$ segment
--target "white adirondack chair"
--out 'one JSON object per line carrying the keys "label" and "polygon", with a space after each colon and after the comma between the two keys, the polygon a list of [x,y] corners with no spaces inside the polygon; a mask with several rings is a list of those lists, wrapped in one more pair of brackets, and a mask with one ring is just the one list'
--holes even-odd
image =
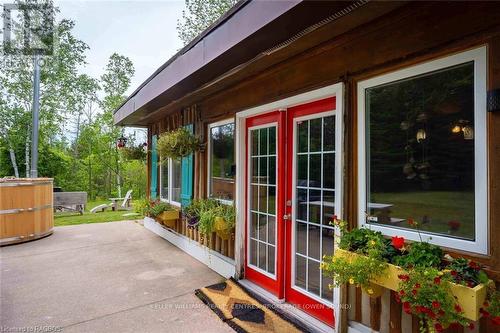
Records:
{"label": "white adirondack chair", "polygon": [[[95,213],[99,211],[104,211],[108,208],[111,208],[113,211],[118,210],[130,210],[131,208],[130,201],[131,203],[131,198],[132,190],[129,190],[124,198],[110,198],[108,199],[112,201],[110,204],[102,204],[95,207],[90,210],[90,213]],[[121,206],[117,204],[122,200]]]}

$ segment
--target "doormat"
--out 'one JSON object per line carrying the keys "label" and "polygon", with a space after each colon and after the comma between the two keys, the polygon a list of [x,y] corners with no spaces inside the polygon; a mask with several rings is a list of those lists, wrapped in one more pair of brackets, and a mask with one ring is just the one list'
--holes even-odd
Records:
{"label": "doormat", "polygon": [[307,332],[309,331],[296,320],[287,316],[282,312],[278,312],[273,306],[257,296],[253,295],[236,281],[232,279],[196,290],[196,295],[213,311],[226,323],[237,332],[245,333],[276,332]]}

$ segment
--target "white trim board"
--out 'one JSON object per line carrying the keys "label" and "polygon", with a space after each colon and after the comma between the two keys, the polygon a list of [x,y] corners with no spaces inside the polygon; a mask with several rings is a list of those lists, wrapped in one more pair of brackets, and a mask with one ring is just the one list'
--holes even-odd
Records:
{"label": "white trim board", "polygon": [[207,266],[214,271],[226,278],[233,277],[235,276],[235,262],[228,258],[224,258],[216,252],[207,248],[195,241],[167,229],[163,227],[153,219],[146,217],[144,219],[144,227],[158,235]]}

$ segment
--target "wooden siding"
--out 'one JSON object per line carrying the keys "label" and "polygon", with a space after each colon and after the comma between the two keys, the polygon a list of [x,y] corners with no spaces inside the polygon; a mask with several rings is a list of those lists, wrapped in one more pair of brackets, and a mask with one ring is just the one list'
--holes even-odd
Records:
{"label": "wooden siding", "polygon": [[[409,4],[383,16],[332,39],[299,52],[285,49],[276,52],[282,61],[257,73],[253,72],[240,81],[202,98],[197,98],[196,94],[189,95],[189,105],[196,104],[197,116],[195,126],[196,134],[207,137],[207,124],[233,116],[236,112],[328,85],[339,82],[345,83],[344,128],[344,216],[354,228],[357,224],[358,209],[357,204],[357,97],[356,84],[361,80],[435,58],[448,55],[482,45],[488,45],[488,79],[487,90],[500,89],[500,6],[494,2],[461,2],[457,3],[431,2]],[[500,227],[500,112],[488,113],[487,120],[488,136],[489,206],[490,255],[475,255],[467,252],[449,251],[474,259],[485,265],[489,273],[496,280],[500,282]],[[347,288],[346,301],[353,306],[340,321],[353,320],[384,332],[418,332],[417,320],[402,312],[399,304],[395,302],[393,294],[388,291],[379,299],[370,299],[358,289]],[[206,197],[207,152],[200,152],[195,155],[195,197]],[[492,326],[482,319],[477,325],[476,332],[494,332]],[[158,133],[166,127],[159,126],[162,120],[150,125],[150,133]],[[164,114],[176,111],[165,107]],[[188,237],[200,237],[187,233]]]}

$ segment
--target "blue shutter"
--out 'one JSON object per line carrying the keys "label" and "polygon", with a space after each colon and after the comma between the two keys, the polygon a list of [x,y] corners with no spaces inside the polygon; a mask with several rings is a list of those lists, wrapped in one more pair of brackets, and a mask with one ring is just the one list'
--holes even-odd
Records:
{"label": "blue shutter", "polygon": [[158,164],[157,143],[157,135],[153,135],[152,137],[151,158],[151,166],[150,193],[150,199],[154,199],[153,200],[157,198],[157,191],[158,169]]}
{"label": "blue shutter", "polygon": [[[194,173],[193,154],[189,155],[189,156],[182,158],[181,165],[182,174],[181,187],[181,205],[184,206],[189,205],[192,199],[193,195],[193,179]],[[193,123],[185,126],[193,134]]]}

